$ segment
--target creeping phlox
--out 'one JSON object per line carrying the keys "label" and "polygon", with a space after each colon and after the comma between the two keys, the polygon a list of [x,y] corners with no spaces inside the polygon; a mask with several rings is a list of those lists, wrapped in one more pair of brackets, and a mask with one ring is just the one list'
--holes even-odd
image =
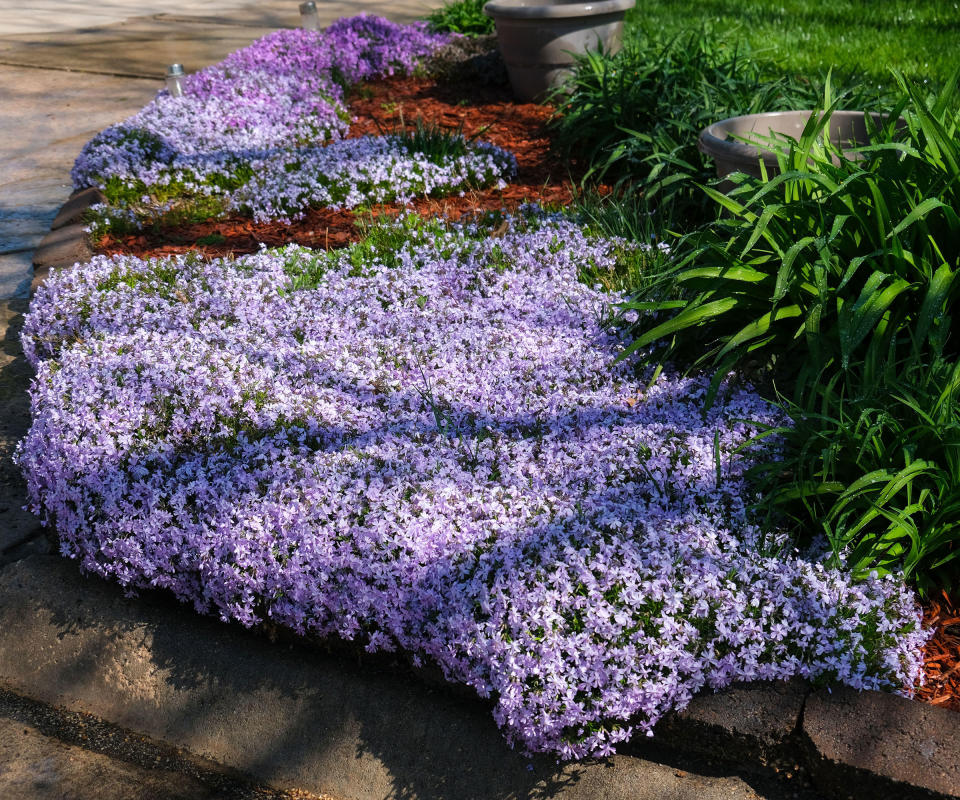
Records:
{"label": "creeping phlox", "polygon": [[494,145],[482,142],[468,144],[460,137],[455,137],[463,146],[464,154],[438,159],[410,150],[403,140],[396,136],[367,137],[339,141],[325,147],[287,151],[256,165],[253,179],[232,196],[231,202],[235,207],[250,208],[256,220],[288,220],[302,217],[306,209],[313,207],[350,208],[369,203],[409,202],[414,196],[458,193],[462,195],[467,188],[495,184],[501,189],[516,172],[517,162],[513,155]]}
{"label": "creeping phlox", "polygon": [[918,678],[923,635],[911,592],[896,577],[857,579],[787,549],[773,557],[744,510],[744,471],[751,457],[738,449],[760,425],[778,421],[774,410],[747,388],[730,385],[707,411],[703,379],[662,375],[649,386],[616,358],[624,347],[610,306],[620,300],[577,281],[582,264],[613,269],[616,247],[569,222],[547,219],[486,238],[451,229],[358,259],[356,250],[327,256],[292,247],[231,260],[96,258],[88,265],[57,272],[39,289],[24,327],[23,346],[38,374],[32,388],[33,424],[19,451],[34,510],[58,528],[64,554],[128,587],[164,587],[204,611],[248,625],[267,620],[296,630],[360,641],[371,651],[402,649],[493,700],[496,720],[512,743],[569,757],[607,753],[634,730],[648,733],[666,710],[685,705],[696,691],[740,680],[818,676],[858,687],[903,687]]}
{"label": "creeping phlox", "polygon": [[111,181],[130,186],[163,187],[175,182],[179,187],[202,194],[222,193],[231,185],[243,182],[253,166],[292,148],[318,145],[344,137],[350,125],[343,101],[345,85],[409,70],[449,41],[450,36],[428,33],[424,23],[399,25],[382,18],[365,15],[338,20],[323,31],[281,30],[229,55],[224,61],[185,77],[183,97],[173,98],[165,90],[134,116],[101,132],[85,145],[72,170],[74,187],[105,186]]}

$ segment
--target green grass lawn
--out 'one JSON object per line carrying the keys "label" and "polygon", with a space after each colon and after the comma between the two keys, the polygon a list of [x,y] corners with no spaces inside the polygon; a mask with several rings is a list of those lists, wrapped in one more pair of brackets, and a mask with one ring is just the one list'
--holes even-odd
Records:
{"label": "green grass lawn", "polygon": [[889,68],[894,67],[915,78],[928,78],[942,84],[960,61],[960,3],[956,0],[641,0],[628,18],[629,23],[649,32],[679,33],[699,24],[721,34],[729,29],[731,41],[745,38],[758,56],[775,61],[785,72],[813,76],[831,67],[844,76],[862,75],[866,81],[889,84]]}

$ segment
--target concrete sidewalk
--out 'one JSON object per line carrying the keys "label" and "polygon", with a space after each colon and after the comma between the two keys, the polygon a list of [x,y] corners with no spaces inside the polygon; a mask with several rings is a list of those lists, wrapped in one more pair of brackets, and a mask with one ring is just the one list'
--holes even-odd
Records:
{"label": "concrete sidewalk", "polygon": [[[99,130],[136,112],[159,91],[167,64],[181,62],[189,72],[219,60],[232,51],[277,28],[297,26],[299,18],[297,0],[271,0],[255,3],[239,0],[193,3],[180,0],[135,3],[130,0],[111,0],[104,5],[49,0],[26,7],[4,0],[0,4],[0,259],[0,298],[26,295],[30,285],[32,251],[48,230],[53,216],[71,192],[69,171],[82,145]],[[421,15],[427,7],[424,0],[321,2],[317,3],[323,24],[342,16],[364,12],[385,15],[397,21],[409,21]]]}
{"label": "concrete sidewalk", "polygon": [[[179,14],[188,15],[197,10],[197,2],[193,0],[158,0],[133,3],[128,0],[100,0],[96,3],[91,3],[86,0],[36,0],[26,4],[18,0],[0,0],[0,36],[23,34],[40,34],[47,36],[65,31],[106,26],[137,16],[149,16],[157,14]],[[224,14],[249,4],[249,0],[204,0],[203,9],[208,14]]]}
{"label": "concrete sidewalk", "polygon": [[[17,341],[32,273],[31,253],[71,191],[69,170],[82,145],[99,130],[135,112],[155,95],[167,64],[180,61],[190,70],[212,63],[275,27],[297,25],[297,1],[137,2],[110,0],[96,5],[51,0],[28,7],[1,0],[0,15],[0,297],[0,320],[4,333],[0,355],[0,796],[29,800],[248,798],[310,797],[326,792],[341,798],[451,798],[624,798],[656,800],[748,800],[816,797],[801,786],[772,783],[709,764],[662,764],[630,756],[564,767],[548,757],[530,760],[507,748],[485,705],[425,684],[296,645],[271,644],[261,636],[199,617],[162,595],[130,600],[115,586],[81,576],[76,565],[51,554],[52,547],[32,516],[23,511],[24,487],[11,457],[30,420],[26,389],[31,376]],[[421,0],[317,2],[324,21],[367,10],[404,22],[423,13]]]}

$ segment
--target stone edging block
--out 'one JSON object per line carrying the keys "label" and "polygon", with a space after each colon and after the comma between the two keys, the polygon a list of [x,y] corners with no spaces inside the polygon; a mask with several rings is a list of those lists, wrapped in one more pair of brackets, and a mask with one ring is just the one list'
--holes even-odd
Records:
{"label": "stone edging block", "polygon": [[839,687],[828,691],[823,689],[813,692],[806,702],[801,729],[808,746],[808,764],[815,781],[822,789],[864,798],[894,797],[909,800],[913,798],[960,797],[960,713],[876,691],[858,692],[847,687]]}
{"label": "stone edging block", "polygon": [[655,738],[662,746],[699,756],[760,766],[770,763],[803,763],[814,784],[828,797],[861,800],[960,800],[960,714],[885,692],[855,690],[844,686],[828,689],[813,689],[804,680],[787,682],[740,683],[715,693],[697,695],[685,710],[668,715],[657,725]]}
{"label": "stone edging block", "polygon": [[51,232],[70,225],[82,222],[84,212],[93,205],[106,202],[106,198],[102,191],[94,186],[74,192],[61,208],[51,224]]}
{"label": "stone edging block", "polygon": [[655,729],[656,739],[666,746],[705,757],[762,764],[778,757],[791,748],[810,686],[800,679],[787,682],[760,682],[736,684],[714,693],[707,691],[696,696],[683,711],[669,714],[660,721]]}
{"label": "stone edging block", "polygon": [[106,199],[100,190],[91,187],[74,193],[61,208],[51,224],[51,229],[38,245],[33,254],[32,259],[34,270],[30,291],[31,297],[47,277],[51,268],[62,268],[89,261],[95,254],[81,220],[83,213],[89,207]]}
{"label": "stone edging block", "polygon": [[160,593],[141,599],[125,599],[119,586],[80,575],[76,564],[55,556],[31,556],[0,569],[0,687],[52,706],[88,713],[116,725],[249,774],[276,787],[328,793],[343,800],[377,800],[394,796],[412,800],[486,800],[535,797],[562,800],[649,800],[671,797],[704,800],[748,800],[756,795],[739,777],[701,777],[628,755],[560,765],[552,754],[528,758],[510,749],[490,717],[489,705],[477,699],[467,702],[416,681],[303,649],[279,646],[238,627],[202,617]]}
{"label": "stone edging block", "polygon": [[88,261],[93,257],[94,253],[82,223],[75,223],[53,230],[47,234],[35,250],[33,256],[33,265],[35,269],[66,267],[71,266],[76,263]]}

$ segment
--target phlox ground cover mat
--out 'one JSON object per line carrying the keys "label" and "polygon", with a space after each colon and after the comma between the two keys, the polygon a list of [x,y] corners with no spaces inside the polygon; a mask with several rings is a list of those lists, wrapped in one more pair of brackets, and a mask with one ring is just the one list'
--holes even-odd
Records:
{"label": "phlox ground cover mat", "polygon": [[174,97],[164,91],[134,116],[101,132],[85,145],[72,170],[74,188],[115,185],[141,188],[181,180],[213,192],[250,161],[296,146],[317,145],[342,138],[350,126],[343,104],[344,87],[365,79],[407,72],[448,40],[447,36],[429,34],[421,24],[399,25],[378,17],[362,15],[339,20],[322,31],[280,30],[230,54],[223,61],[185,77],[183,97]]}
{"label": "phlox ground cover mat", "polygon": [[[507,85],[480,86],[462,80],[413,75],[396,75],[389,78],[377,78],[352,88],[346,99],[348,112],[353,118],[346,140],[330,148],[334,169],[325,181],[303,168],[328,148],[307,148],[278,152],[272,163],[306,156],[289,180],[269,181],[283,192],[254,197],[251,205],[203,219],[183,219],[176,225],[169,211],[160,223],[124,232],[125,227],[93,237],[97,252],[145,256],[170,255],[194,250],[215,256],[257,252],[262,242],[275,247],[292,243],[321,248],[342,247],[362,237],[368,218],[413,209],[425,217],[456,218],[486,210],[515,209],[530,201],[559,208],[573,203],[572,174],[576,166],[552,150],[546,125],[552,113],[551,106],[514,102]],[[446,152],[429,152],[442,163],[430,164],[425,172],[441,178],[440,185],[420,188],[408,180],[417,177],[415,169],[407,173],[407,194],[397,190],[405,176],[392,167],[387,192],[371,192],[360,207],[348,209],[345,195],[339,209],[304,196],[283,201],[292,219],[283,222],[253,217],[253,207],[276,206],[276,198],[297,191],[298,182],[307,177],[310,190],[344,187],[356,194],[364,181],[351,181],[342,166],[355,175],[363,164],[335,156],[357,146],[351,139],[370,139],[383,143],[393,139],[408,143],[408,157],[396,160],[396,167],[416,167],[417,154],[431,150],[416,139],[434,138]],[[453,181],[439,173],[452,168],[465,179]],[[409,202],[380,205],[373,202],[379,199],[400,198]],[[252,195],[247,186],[233,196]],[[418,136],[425,128],[433,137]],[[383,131],[398,131],[384,137]]]}
{"label": "phlox ground cover mat", "polygon": [[895,688],[915,683],[924,637],[912,593],[896,577],[856,579],[797,553],[751,526],[744,504],[750,450],[738,450],[760,426],[777,422],[775,411],[747,386],[731,382],[705,411],[706,381],[665,374],[651,382],[618,357],[625,345],[616,305],[622,298],[579,281],[582,269],[614,270],[627,244],[589,236],[575,224],[554,217],[514,218],[491,235],[480,227],[452,227],[403,218],[366,243],[328,254],[292,247],[223,260],[104,257],[55,274],[39,289],[24,327],[24,349],[37,373],[32,389],[33,424],[19,451],[34,510],[58,529],[64,554],[127,587],[163,587],[199,609],[250,625],[266,620],[300,632],[358,641],[371,650],[401,650],[492,699],[494,717],[513,744],[570,758],[605,753],[636,730],[648,734],[665,711],[685,705],[696,691],[740,680],[818,676],[859,687]]}
{"label": "phlox ground cover mat", "polygon": [[458,132],[432,127],[345,139],[352,121],[345,99],[348,88],[364,80],[407,74],[451,39],[450,35],[430,33],[422,22],[402,26],[379,17],[363,15],[340,19],[322,31],[280,30],[185,78],[182,96],[171,96],[165,89],[136,115],[99,133],[85,145],[72,170],[74,188],[98,187],[108,201],[93,208],[89,227],[94,236],[242,214],[261,222],[297,220],[314,208],[342,209],[375,203],[406,203],[415,196],[442,196],[490,186],[504,187],[516,172],[516,157],[491,143],[467,139]]}

